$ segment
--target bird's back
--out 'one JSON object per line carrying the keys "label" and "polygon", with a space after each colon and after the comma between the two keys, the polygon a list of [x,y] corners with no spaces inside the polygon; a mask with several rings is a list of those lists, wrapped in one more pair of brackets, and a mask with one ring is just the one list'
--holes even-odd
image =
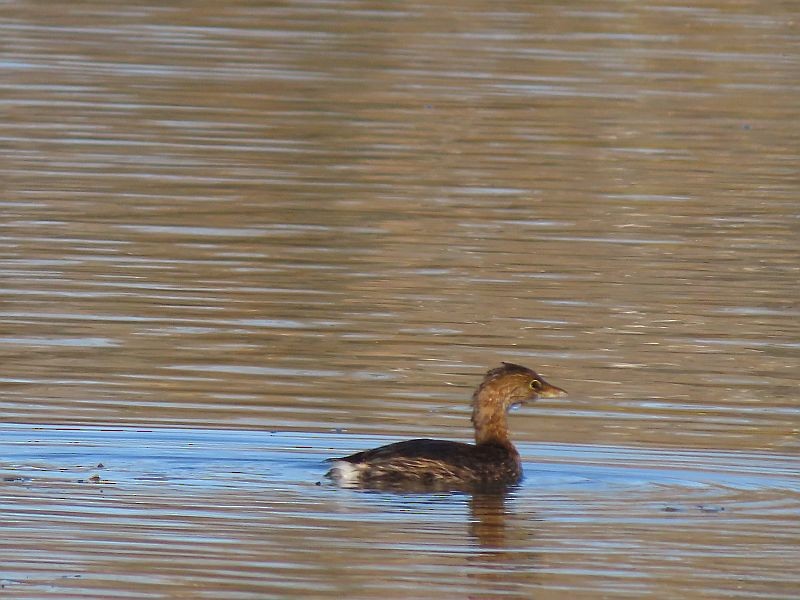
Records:
{"label": "bird's back", "polygon": [[522,476],[518,452],[513,447],[499,444],[485,444],[475,445],[444,440],[424,439],[415,439],[395,443],[332,460],[333,466],[328,475],[340,483],[376,487],[465,488],[487,485],[506,485],[515,483]]}

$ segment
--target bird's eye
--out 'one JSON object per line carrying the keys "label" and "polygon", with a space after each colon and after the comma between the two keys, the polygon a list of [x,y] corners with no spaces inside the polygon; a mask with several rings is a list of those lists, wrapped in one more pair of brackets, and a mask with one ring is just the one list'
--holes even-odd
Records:
{"label": "bird's eye", "polygon": [[532,389],[537,391],[541,389],[542,385],[540,381],[536,379],[532,379],[529,385],[529,387]]}

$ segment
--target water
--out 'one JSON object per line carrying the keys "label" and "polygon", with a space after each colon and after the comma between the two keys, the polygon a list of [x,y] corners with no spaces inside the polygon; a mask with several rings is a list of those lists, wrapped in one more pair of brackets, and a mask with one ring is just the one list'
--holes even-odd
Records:
{"label": "water", "polygon": [[[123,588],[135,595],[167,597],[188,593],[197,597],[334,596],[344,594],[367,598],[384,591],[393,597],[417,596],[423,588],[441,596],[524,597],[533,589],[556,591],[569,581],[570,593],[597,593],[636,597],[663,592],[690,596],[700,588],[709,597],[788,597],[796,585],[796,575],[789,565],[800,557],[796,524],[800,485],[795,461],[766,453],[677,450],[669,452],[593,445],[521,444],[527,478],[507,495],[371,493],[340,489],[321,479],[324,457],[387,441],[376,437],[350,436],[345,448],[339,435],[190,429],[79,428],[8,426],[2,428],[4,460],[11,468],[2,502],[6,542],[16,550],[5,559],[5,588],[22,596],[57,593],[61,598],[119,588],[120,580],[108,581],[108,573],[124,573]],[[70,557],[54,565],[51,557]],[[767,537],[763,527],[777,527]]]}
{"label": "water", "polygon": [[[279,6],[238,2],[173,5],[22,2],[0,6],[3,54],[0,192],[0,385],[0,500],[5,527],[0,552],[1,595],[12,598],[157,597],[794,598],[798,592],[800,411],[798,404],[800,238],[796,11],[781,3],[504,3],[375,4],[300,2]],[[470,438],[468,400],[483,372],[503,359],[526,364],[571,393],[567,399],[543,401],[511,415],[512,433],[525,461],[526,480],[505,496],[382,494],[337,489],[323,480],[324,458],[408,437]]]}

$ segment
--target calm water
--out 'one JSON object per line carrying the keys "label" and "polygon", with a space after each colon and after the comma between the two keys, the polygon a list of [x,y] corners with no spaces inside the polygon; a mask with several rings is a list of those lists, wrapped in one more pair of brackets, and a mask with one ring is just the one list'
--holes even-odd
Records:
{"label": "calm water", "polygon": [[[452,2],[131,3],[22,1],[1,5],[0,240],[0,416],[0,596],[12,598],[795,598],[800,592],[800,301],[800,109],[798,11],[792,3]],[[526,480],[505,496],[382,494],[338,489],[323,481],[324,458],[410,436],[469,439],[468,399],[484,370],[508,359],[536,368],[571,395],[517,411],[510,420],[525,463]]]}

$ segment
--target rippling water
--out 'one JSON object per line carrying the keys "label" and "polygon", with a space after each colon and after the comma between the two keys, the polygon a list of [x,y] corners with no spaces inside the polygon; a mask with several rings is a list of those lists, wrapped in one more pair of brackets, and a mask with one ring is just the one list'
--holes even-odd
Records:
{"label": "rippling water", "polygon": [[[796,11],[787,3],[454,3],[389,5],[351,2],[113,4],[80,0],[65,6],[28,0],[0,5],[2,88],[0,230],[0,385],[0,499],[5,525],[0,550],[2,597],[430,597],[520,598],[601,597],[794,598],[798,593],[800,409],[798,405],[800,238]],[[513,435],[526,461],[526,480],[505,497],[371,494],[333,488],[325,482],[323,458],[409,436],[469,439],[468,398],[483,372],[502,360],[522,362],[571,392],[567,400],[543,401],[512,416]]]}
{"label": "rippling water", "polygon": [[[790,597],[798,582],[790,565],[800,557],[797,517],[800,483],[795,460],[766,453],[680,450],[664,451],[591,445],[521,444],[527,478],[507,495],[361,493],[320,482],[325,456],[387,441],[376,437],[342,436],[197,429],[76,428],[9,426],[2,428],[4,460],[14,467],[2,496],[5,541],[16,549],[4,559],[6,589],[22,594],[89,594],[121,583],[107,581],[107,573],[123,573],[122,587],[134,594],[170,597],[192,589],[195,597],[290,595],[333,597],[344,592],[353,597],[417,597],[423,590],[446,597],[521,597],[538,588],[557,590],[569,580],[570,594],[667,595],[691,596],[701,588],[704,596]],[[55,566],[51,557],[68,557]],[[767,535],[765,525],[780,528]]]}

